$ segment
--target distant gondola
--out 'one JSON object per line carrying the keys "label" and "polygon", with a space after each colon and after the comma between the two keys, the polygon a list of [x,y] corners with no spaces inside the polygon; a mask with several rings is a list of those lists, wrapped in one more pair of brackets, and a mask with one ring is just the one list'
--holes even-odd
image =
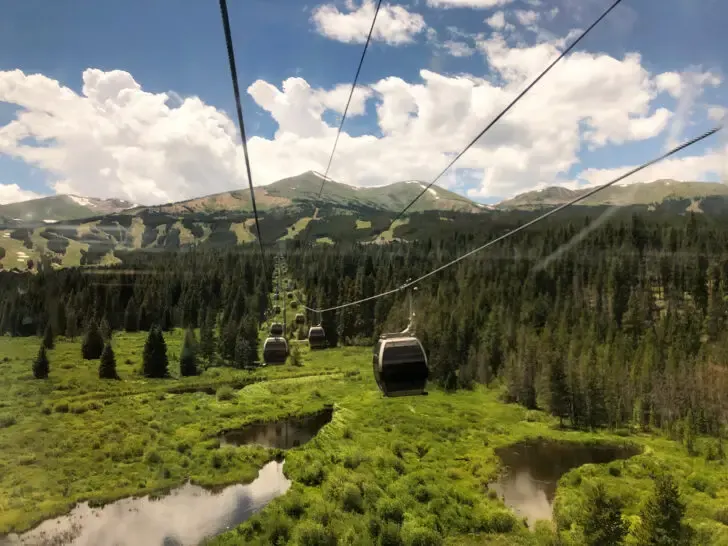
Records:
{"label": "distant gondola", "polygon": [[373,350],[373,368],[376,382],[383,394],[390,397],[399,396],[410,396],[424,394],[428,375],[428,362],[423,346],[417,338],[405,333],[399,334],[383,334],[379,339]]}
{"label": "distant gondola", "polygon": [[288,355],[288,344],[284,337],[270,337],[265,340],[263,350],[263,359],[266,364],[275,364],[284,363]]}
{"label": "distant gondola", "polygon": [[283,325],[279,323],[272,323],[270,329],[270,335],[276,337],[278,337],[283,336],[284,330]]}
{"label": "distant gondola", "polygon": [[300,313],[295,316],[295,320],[296,324],[304,324],[305,322],[305,318],[303,314]]}
{"label": "distant gondola", "polygon": [[281,309],[280,306],[276,305],[273,309],[274,314],[276,314],[280,313]]}
{"label": "distant gondola", "polygon": [[324,349],[327,345],[327,341],[323,327],[319,326],[312,326],[309,330],[308,336],[309,346],[312,349]]}
{"label": "distant gondola", "polygon": [[292,292],[288,292],[287,295],[288,298],[291,299],[293,298],[293,294]]}

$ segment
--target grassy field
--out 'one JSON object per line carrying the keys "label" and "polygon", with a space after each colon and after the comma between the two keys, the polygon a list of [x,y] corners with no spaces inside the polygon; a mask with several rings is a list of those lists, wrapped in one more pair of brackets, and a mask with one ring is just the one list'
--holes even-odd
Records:
{"label": "grassy field", "polygon": [[[531,533],[486,487],[499,471],[494,449],[532,436],[577,441],[633,442],[643,447],[643,454],[607,465],[586,465],[563,476],[556,501],[560,522],[571,522],[586,484],[599,479],[626,502],[626,516],[634,522],[640,502],[651,491],[650,469],[661,467],[676,476],[688,508],[688,522],[711,538],[705,544],[728,544],[728,526],[718,521],[720,508],[728,505],[728,466],[698,456],[690,457],[680,444],[645,434],[623,435],[561,431],[554,420],[542,413],[500,403],[498,389],[483,389],[452,394],[433,389],[426,397],[382,399],[371,376],[371,349],[350,347],[310,353],[302,343],[303,366],[272,366],[254,372],[212,367],[196,378],[176,378],[182,331],[166,333],[173,379],[147,380],[138,375],[145,334],[117,334],[114,339],[120,381],[100,381],[97,375],[98,361],[82,361],[79,341],[60,340],[50,353],[51,373],[48,381],[33,380],[30,367],[41,340],[0,337],[0,499],[0,533],[24,530],[48,517],[68,511],[75,502],[86,499],[99,502],[169,488],[190,479],[206,486],[252,480],[260,467],[277,453],[257,447],[219,447],[218,433],[250,422],[310,413],[334,403],[334,418],[311,442],[286,454],[285,472],[294,482],[290,491],[240,527],[210,541],[214,544],[275,543],[275,537],[288,537],[296,544],[354,544],[550,544],[554,537],[548,524]],[[700,439],[699,452],[709,444],[709,439]]]}

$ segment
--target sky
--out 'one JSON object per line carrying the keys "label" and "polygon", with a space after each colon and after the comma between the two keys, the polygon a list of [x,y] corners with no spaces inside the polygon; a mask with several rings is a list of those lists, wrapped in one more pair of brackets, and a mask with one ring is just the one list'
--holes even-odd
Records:
{"label": "sky", "polygon": [[[248,187],[218,2],[210,0],[128,0],[119,3],[88,0],[4,0],[0,7],[0,204],[60,193],[127,199],[135,203],[155,204]],[[493,203],[522,192],[557,185],[575,188],[603,183],[720,123],[728,111],[726,68],[728,4],[721,0],[625,0],[436,183],[482,203]],[[372,186],[404,180],[431,181],[495,116],[609,6],[612,0],[394,0],[383,4],[328,176],[349,185]],[[337,0],[321,3],[309,0],[228,0],[254,185],[260,186],[310,170],[324,172],[374,11],[375,0]],[[725,181],[728,176],[728,129],[633,178],[632,183],[663,179]]]}

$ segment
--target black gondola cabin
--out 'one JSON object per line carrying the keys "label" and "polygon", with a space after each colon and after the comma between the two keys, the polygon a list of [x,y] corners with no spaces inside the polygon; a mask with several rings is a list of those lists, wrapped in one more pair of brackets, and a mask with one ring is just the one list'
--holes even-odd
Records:
{"label": "black gondola cabin", "polygon": [[327,341],[324,329],[320,326],[312,326],[309,330],[308,337],[309,347],[313,349],[322,349],[327,347]]}
{"label": "black gondola cabin", "polygon": [[266,364],[277,364],[284,363],[288,355],[288,344],[284,337],[270,337],[265,340],[263,350],[263,359]]}
{"label": "black gondola cabin", "polygon": [[380,337],[373,350],[373,368],[375,379],[379,388],[385,396],[410,396],[424,394],[428,375],[427,358],[423,347],[417,338],[406,334],[385,334]]}

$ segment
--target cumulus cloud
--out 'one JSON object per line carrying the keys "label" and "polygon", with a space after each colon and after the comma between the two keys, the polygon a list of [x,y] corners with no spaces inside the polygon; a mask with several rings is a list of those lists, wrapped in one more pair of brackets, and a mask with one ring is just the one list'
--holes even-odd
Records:
{"label": "cumulus cloud", "polygon": [[505,17],[505,13],[502,11],[497,11],[484,21],[488,24],[488,25],[495,29],[500,30],[504,28],[506,24]]}
{"label": "cumulus cloud", "polygon": [[472,55],[475,53],[475,49],[465,42],[452,40],[448,40],[444,42],[443,46],[448,53],[452,56],[457,57],[467,57]]}
{"label": "cumulus cloud", "polygon": [[[341,12],[334,4],[326,4],[316,7],[313,11],[311,19],[318,33],[329,38],[346,43],[365,43],[375,12],[375,2],[371,0],[365,0],[358,8],[349,0],[347,4],[348,12]],[[426,28],[424,18],[419,14],[410,12],[402,6],[383,4],[380,9],[372,35],[372,40],[385,42],[391,45],[400,45],[414,42],[414,37]]]}
{"label": "cumulus cloud", "polygon": [[518,21],[521,25],[528,26],[535,24],[539,20],[540,16],[538,12],[531,10],[516,10],[515,14]]}
{"label": "cumulus cloud", "polygon": [[[0,101],[15,104],[20,110],[15,120],[0,128],[0,151],[49,171],[55,178],[55,191],[106,197],[115,196],[142,203],[165,202],[246,186],[244,165],[234,123],[227,115],[193,96],[171,102],[167,93],[148,93],[127,72],[89,69],[83,73],[83,90],[79,94],[42,75],[27,75],[19,71],[0,72]],[[636,53],[619,58],[602,53],[578,52],[567,57],[458,162],[457,168],[468,172],[469,195],[509,197],[537,184],[568,180],[584,146],[598,148],[648,139],[664,133],[674,114],[655,102],[661,92],[678,89],[672,76],[649,73]],[[365,115],[367,103],[376,107],[370,133],[351,137],[345,124],[329,176],[344,183],[372,186],[405,179],[432,179],[537,74],[558,55],[563,39],[512,48],[498,32],[476,42],[488,65],[489,80],[466,74],[451,77],[423,69],[414,81],[390,76],[357,88],[350,110],[350,116]],[[342,112],[349,88],[345,83],[326,89],[316,88],[300,76],[280,82],[255,81],[246,92],[278,125],[272,138],[256,136],[248,139],[255,184],[262,185],[309,170],[324,170],[338,126],[324,121],[326,112]],[[444,187],[463,188],[463,180],[454,172],[440,182]],[[599,174],[591,169],[582,175],[587,182]],[[688,178],[699,178],[700,170]]]}
{"label": "cumulus cloud", "polygon": [[431,7],[444,8],[470,8],[483,9],[506,5],[511,3],[514,0],[427,0],[427,4]]}
{"label": "cumulus cloud", "polygon": [[4,184],[0,183],[0,205],[4,204],[30,200],[43,197],[43,195],[20,188],[17,184]]}
{"label": "cumulus cloud", "polygon": [[[632,183],[652,181],[660,179],[672,179],[682,181],[699,181],[723,177],[728,163],[728,146],[722,148],[714,149],[705,154],[670,158],[648,168],[636,175],[625,180],[624,183]],[[637,165],[624,166],[606,169],[598,169],[590,168],[582,171],[579,178],[589,186],[597,186],[608,182],[636,167]],[[728,182],[724,178],[722,182]]]}

